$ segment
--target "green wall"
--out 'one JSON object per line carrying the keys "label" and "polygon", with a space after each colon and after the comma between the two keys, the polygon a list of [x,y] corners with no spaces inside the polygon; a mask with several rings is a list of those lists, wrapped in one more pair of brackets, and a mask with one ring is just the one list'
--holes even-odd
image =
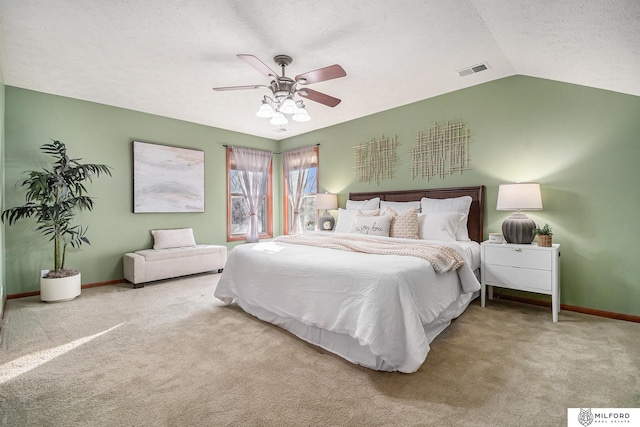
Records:
{"label": "green wall", "polygon": [[[271,150],[278,148],[275,141],[119,108],[6,86],[6,154],[5,171],[6,207],[24,204],[24,190],[15,186],[16,182],[24,177],[23,171],[46,167],[51,158],[39,151],[41,145],[55,139],[65,142],[72,157],[82,158],[86,162],[107,164],[113,168],[113,177],[100,177],[89,185],[89,194],[96,198],[93,212],[84,212],[79,215],[78,223],[89,226],[88,235],[92,245],[76,249],[68,249],[67,266],[81,270],[83,284],[122,279],[122,254],[151,246],[152,240],[149,230],[157,228],[193,227],[196,241],[203,243],[226,244],[226,152],[222,144],[236,145]],[[205,213],[161,214],[132,214],[132,144],[134,140],[205,150]],[[13,226],[5,226],[6,240],[6,282],[8,295],[39,290],[39,270],[53,268],[53,245],[34,231],[34,221],[23,220]],[[275,205],[274,215],[280,216],[279,204]]]}
{"label": "green wall", "polygon": [[[285,149],[320,142],[320,186],[322,191],[338,192],[343,206],[349,191],[433,188],[482,184],[486,186],[485,234],[500,231],[502,222],[510,213],[495,211],[498,184],[505,182],[534,181],[541,183],[544,210],[527,214],[539,224],[549,223],[554,231],[554,243],[561,243],[561,301],[565,304],[640,316],[640,271],[635,240],[640,230],[636,216],[640,210],[640,140],[640,97],[523,76],[514,76],[426,100],[281,141],[280,148]],[[428,130],[434,123],[444,124],[448,121],[465,121],[472,134],[470,147],[471,171],[429,180],[411,178],[409,150],[413,145],[418,131]],[[402,161],[393,179],[376,184],[356,183],[354,172],[353,146],[384,135],[391,137],[397,134],[400,145],[398,151]]]}
{"label": "green wall", "polygon": [[[509,213],[495,211],[498,185],[503,182],[532,181],[541,182],[544,210],[528,214],[540,224],[549,223],[554,231],[554,242],[562,244],[562,303],[640,316],[640,284],[633,239],[638,233],[635,216],[640,210],[640,174],[637,162],[640,157],[640,98],[596,89],[516,75],[277,142],[213,128],[122,109],[15,88],[6,87],[5,164],[6,207],[23,203],[24,193],[13,186],[24,170],[42,167],[47,159],[36,150],[51,137],[66,142],[74,156],[114,166],[114,177],[97,179],[89,190],[97,199],[95,211],[81,215],[81,224],[88,224],[92,245],[71,253],[69,265],[82,270],[84,284],[122,278],[122,253],[152,245],[149,229],[192,226],[199,242],[226,243],[225,143],[278,151],[320,142],[320,190],[339,193],[342,205],[349,191],[447,187],[482,184],[486,186],[485,234],[496,231]],[[132,214],[131,143],[133,139],[206,150],[206,214]],[[431,181],[410,178],[408,153],[418,131],[426,130],[435,122],[442,123],[464,120],[473,135],[470,147],[471,170]],[[49,244],[32,230],[32,224],[24,223],[5,228],[7,293],[12,294],[38,290],[37,272],[52,258]],[[376,185],[355,182],[353,146],[382,135],[399,137],[401,161],[394,178]],[[280,159],[274,158],[275,233],[283,229],[280,217]]]}

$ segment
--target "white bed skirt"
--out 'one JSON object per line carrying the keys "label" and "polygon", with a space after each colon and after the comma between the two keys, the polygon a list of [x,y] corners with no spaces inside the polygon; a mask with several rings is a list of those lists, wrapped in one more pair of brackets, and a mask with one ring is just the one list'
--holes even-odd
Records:
{"label": "white bed skirt", "polygon": [[[373,353],[368,346],[361,345],[358,340],[347,334],[330,331],[313,326],[307,325],[297,320],[278,316],[262,308],[251,305],[236,297],[236,303],[246,312],[264,321],[278,326],[288,331],[307,342],[320,347],[345,359],[350,362],[372,369],[382,371],[396,371],[397,367],[392,366]],[[451,321],[461,315],[470,303],[478,296],[479,292],[468,294],[463,294],[446,309],[441,314],[438,319],[425,327],[425,334],[430,344],[440,333],[450,325]],[[425,355],[422,363],[426,359]]]}

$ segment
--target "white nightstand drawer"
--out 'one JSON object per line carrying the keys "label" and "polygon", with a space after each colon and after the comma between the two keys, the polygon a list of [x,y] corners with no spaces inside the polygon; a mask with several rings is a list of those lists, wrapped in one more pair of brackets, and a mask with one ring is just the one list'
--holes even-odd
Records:
{"label": "white nightstand drawer", "polygon": [[485,281],[487,285],[503,286],[507,288],[534,292],[551,294],[552,288],[552,270],[527,269],[497,265],[489,265],[485,264]]}
{"label": "white nightstand drawer", "polygon": [[484,249],[484,258],[483,262],[487,264],[519,267],[543,270],[552,270],[552,253],[548,251],[518,247],[514,247],[507,245],[498,245],[487,245]]}

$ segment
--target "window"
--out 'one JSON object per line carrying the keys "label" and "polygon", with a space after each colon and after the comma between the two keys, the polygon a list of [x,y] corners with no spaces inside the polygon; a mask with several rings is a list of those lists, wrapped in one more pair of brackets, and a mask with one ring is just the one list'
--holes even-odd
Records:
{"label": "window", "polygon": [[[315,208],[315,197],[318,192],[318,157],[318,145],[311,148],[310,158],[300,162],[310,166],[304,170],[308,173],[306,185],[303,191],[302,199],[299,212],[303,228],[312,230],[316,228],[317,216],[317,212]],[[287,176],[283,165],[283,179],[284,183],[283,187],[284,213],[284,234],[289,234],[293,228],[292,224],[293,218],[293,207],[289,199],[289,194]],[[291,171],[290,175],[292,180],[297,180],[300,171]]]}
{"label": "window", "polygon": [[[250,219],[250,213],[249,208],[242,191],[239,181],[238,173],[236,169],[231,147],[227,147],[227,210],[227,241],[233,241],[244,240],[248,230]],[[258,212],[258,229],[260,238],[268,238],[273,237],[272,200],[272,165],[269,170],[267,189]]]}

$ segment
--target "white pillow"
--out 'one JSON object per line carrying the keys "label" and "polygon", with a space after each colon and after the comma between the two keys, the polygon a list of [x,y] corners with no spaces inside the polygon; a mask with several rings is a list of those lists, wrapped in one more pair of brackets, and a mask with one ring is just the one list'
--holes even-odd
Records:
{"label": "white pillow", "polygon": [[346,210],[372,210],[380,208],[380,198],[376,197],[368,200],[361,201],[347,200],[346,205]]}
{"label": "white pillow", "polygon": [[385,213],[384,212],[386,208],[393,209],[395,212],[400,213],[406,212],[413,208],[415,208],[418,214],[421,210],[421,201],[402,202],[380,201],[380,206],[381,212]]}
{"label": "white pillow", "polygon": [[418,215],[419,231],[419,235],[420,239],[427,240],[456,241],[456,233],[466,215],[454,212],[434,212],[432,213],[422,213]]}
{"label": "white pillow", "polygon": [[456,240],[461,241],[470,241],[469,235],[468,235],[467,222],[472,199],[469,195],[456,198],[440,199],[421,198],[422,213],[449,212],[457,212],[465,215],[465,217],[458,228],[456,234]]}
{"label": "white pillow", "polygon": [[353,218],[351,233],[358,234],[382,236],[389,236],[391,217],[386,215],[380,216],[369,216],[355,215]]}
{"label": "white pillow", "polygon": [[391,216],[392,220],[391,221],[389,235],[391,237],[411,239],[419,239],[419,229],[418,214],[415,208],[412,208],[408,211],[400,213],[396,213],[393,209],[387,208],[384,214]]}
{"label": "white pillow", "polygon": [[153,249],[164,249],[180,247],[192,246],[196,245],[192,228],[184,228],[180,229],[150,230],[154,238],[154,244]]}
{"label": "white pillow", "polygon": [[[338,217],[335,228],[334,227],[334,232],[339,233],[349,233],[351,230],[352,221],[358,210],[348,210],[340,208],[338,210]],[[363,215],[376,216],[380,214],[379,208],[374,210],[370,210],[358,211]]]}

